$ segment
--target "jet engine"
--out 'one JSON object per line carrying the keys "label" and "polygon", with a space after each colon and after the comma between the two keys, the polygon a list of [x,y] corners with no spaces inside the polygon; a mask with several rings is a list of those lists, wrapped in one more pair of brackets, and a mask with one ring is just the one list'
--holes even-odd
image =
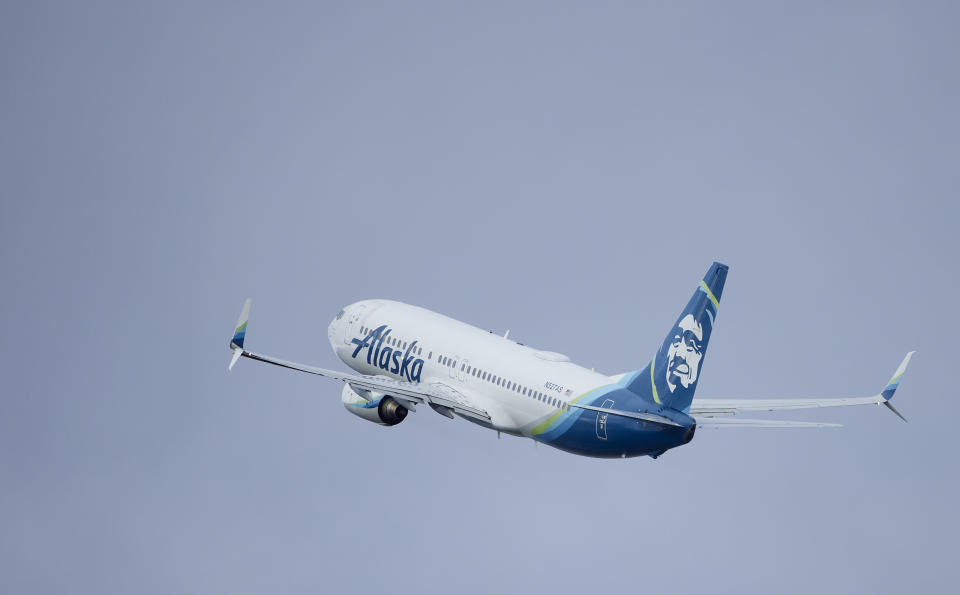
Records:
{"label": "jet engine", "polygon": [[393,426],[404,420],[409,410],[393,398],[387,395],[365,391],[357,392],[349,384],[345,384],[342,392],[341,399],[346,409],[355,415],[369,421],[386,426]]}

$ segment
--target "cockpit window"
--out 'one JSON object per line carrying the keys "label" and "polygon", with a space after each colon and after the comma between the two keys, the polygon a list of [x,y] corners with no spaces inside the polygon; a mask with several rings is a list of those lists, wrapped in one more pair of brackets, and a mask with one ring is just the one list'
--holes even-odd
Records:
{"label": "cockpit window", "polygon": [[336,318],[336,320],[340,320],[343,316],[345,314],[345,310],[342,309],[339,313]]}

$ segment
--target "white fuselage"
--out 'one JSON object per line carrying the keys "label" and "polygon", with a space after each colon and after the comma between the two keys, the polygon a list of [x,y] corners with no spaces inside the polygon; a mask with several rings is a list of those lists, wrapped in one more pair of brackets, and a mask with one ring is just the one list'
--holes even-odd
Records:
{"label": "white fuselage", "polygon": [[[513,434],[531,436],[530,430],[578,396],[596,387],[607,384],[615,379],[574,364],[563,355],[537,350],[509,339],[426,309],[394,301],[377,299],[357,302],[346,307],[328,328],[328,336],[335,354],[351,368],[364,375],[385,375],[399,380],[446,386],[464,395],[473,403],[490,413],[493,429]],[[385,339],[373,345],[363,343],[379,327]],[[411,376],[413,358],[422,360],[415,375]]]}

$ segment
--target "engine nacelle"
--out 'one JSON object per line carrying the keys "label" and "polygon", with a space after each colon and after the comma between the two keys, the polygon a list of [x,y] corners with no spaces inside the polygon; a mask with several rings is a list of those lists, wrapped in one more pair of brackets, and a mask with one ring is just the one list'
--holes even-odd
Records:
{"label": "engine nacelle", "polygon": [[407,409],[391,397],[380,393],[370,393],[366,395],[358,394],[349,384],[345,384],[343,389],[341,398],[345,408],[350,412],[368,421],[387,426],[393,426],[404,420],[408,413]]}

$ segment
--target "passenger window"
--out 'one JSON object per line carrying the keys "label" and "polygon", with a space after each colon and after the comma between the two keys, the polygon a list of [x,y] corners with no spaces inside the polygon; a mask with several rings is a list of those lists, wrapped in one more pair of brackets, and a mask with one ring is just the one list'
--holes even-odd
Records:
{"label": "passenger window", "polygon": [[429,352],[428,353],[428,360],[432,360],[432,351],[431,351]]}

